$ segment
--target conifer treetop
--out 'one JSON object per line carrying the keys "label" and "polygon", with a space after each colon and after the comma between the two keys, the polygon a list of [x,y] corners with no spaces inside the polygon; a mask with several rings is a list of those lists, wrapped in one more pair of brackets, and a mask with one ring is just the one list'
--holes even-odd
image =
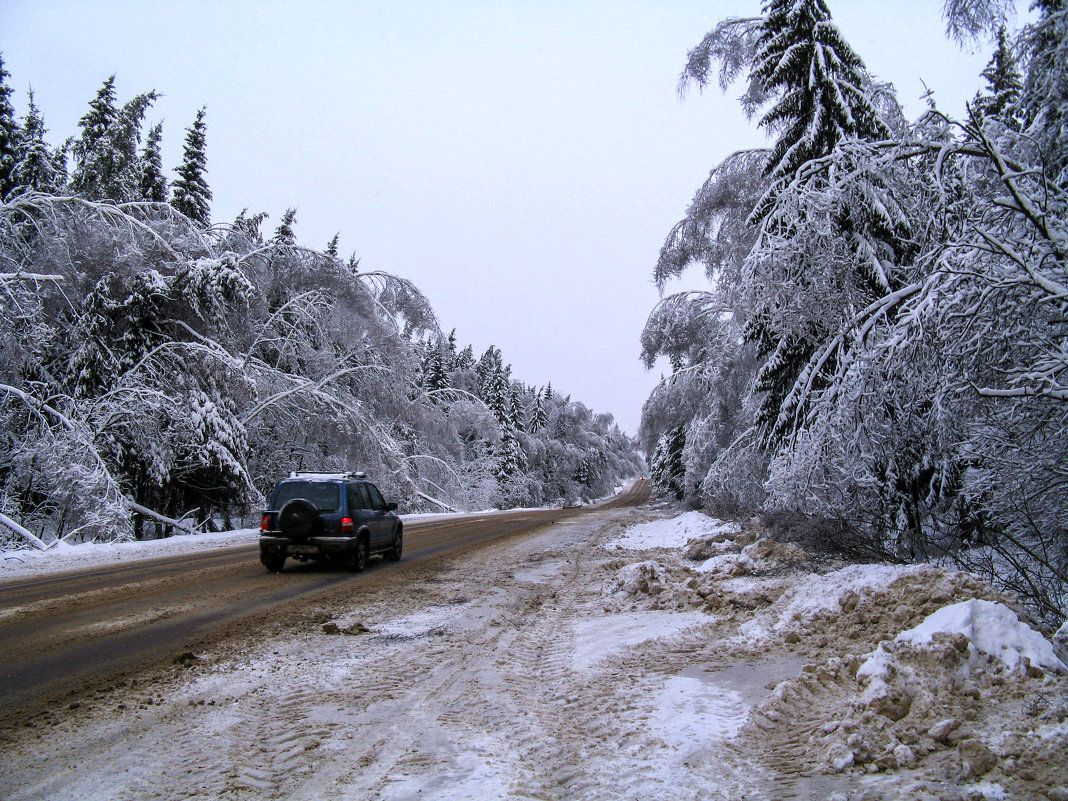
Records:
{"label": "conifer treetop", "polygon": [[0,201],[16,186],[12,174],[16,165],[19,137],[19,129],[10,99],[13,89],[8,85],[7,80],[10,76],[3,64],[2,54],[0,54]]}
{"label": "conifer treetop", "polygon": [[35,102],[33,90],[28,91],[28,109],[22,125],[18,157],[11,175],[13,186],[18,187],[27,187],[36,191],[51,191],[57,188],[58,178],[54,157],[44,138],[47,131],[43,119]]}
{"label": "conifer treetop", "polygon": [[773,105],[759,121],[760,125],[779,135],[765,168],[767,174],[777,178],[793,175],[802,164],[830,152],[838,142],[847,137],[874,139],[889,137],[889,131],[865,92],[867,75],[862,61],[841,35],[823,0],[770,0],[765,6],[765,14],[752,73],[767,92],[777,95]]}
{"label": "conifer treetop", "polygon": [[206,227],[210,222],[210,202],[212,194],[206,181],[206,125],[204,121],[206,109],[202,107],[198,112],[193,124],[187,131],[182,164],[177,168],[178,178],[173,185],[173,197],[170,203],[174,208],[198,224]]}
{"label": "conifer treetop", "polygon": [[168,202],[169,188],[163,171],[161,150],[162,136],[162,123],[158,123],[149,130],[141,156],[140,165],[140,188],[142,198],[150,202],[163,203]]}

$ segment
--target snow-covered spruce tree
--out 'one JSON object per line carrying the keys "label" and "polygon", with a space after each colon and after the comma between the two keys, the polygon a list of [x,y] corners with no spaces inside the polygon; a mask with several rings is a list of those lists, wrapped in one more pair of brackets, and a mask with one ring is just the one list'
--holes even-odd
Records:
{"label": "snow-covered spruce tree", "polygon": [[668,432],[662,435],[658,441],[650,463],[650,477],[655,488],[664,495],[679,500],[685,499],[685,471],[683,460],[686,436],[685,427],[678,424]]}
{"label": "snow-covered spruce tree", "polygon": [[501,438],[495,453],[499,503],[504,506],[516,506],[527,500],[530,494],[526,479],[526,461],[515,430],[505,426],[502,430]]}
{"label": "snow-covered spruce tree", "polygon": [[114,200],[129,201],[141,200],[142,178],[142,163],[139,148],[141,141],[141,125],[148,109],[158,96],[155,91],[137,96],[123,106],[108,135],[111,151],[116,155],[112,167],[114,174],[100,184],[99,196]]}
{"label": "snow-covered spruce tree", "polygon": [[532,434],[536,434],[543,429],[548,423],[548,418],[545,407],[545,401],[542,390],[536,390],[534,400],[527,426],[527,430]]}
{"label": "snow-covered spruce tree", "polygon": [[212,196],[205,177],[207,169],[205,108],[200,108],[193,123],[187,131],[183,154],[183,161],[176,170],[178,177],[172,184],[173,194],[170,202],[175,209],[202,227],[207,227],[210,222],[210,203]]}
{"label": "snow-covered spruce tree", "polygon": [[493,364],[486,369],[484,382],[481,389],[481,396],[487,406],[494,414],[500,426],[504,427],[510,425],[510,390],[509,369],[500,364],[500,353],[491,349],[490,354]]}
{"label": "snow-covered spruce tree", "polygon": [[453,367],[454,370],[473,370],[475,363],[472,346],[468,345],[463,349],[458,352]]}
{"label": "snow-covered spruce tree", "polygon": [[339,255],[339,244],[340,232],[337,232],[330,240],[324,252],[326,255],[337,259]]}
{"label": "snow-covered spruce tree", "polygon": [[163,171],[161,150],[162,136],[162,123],[158,123],[150,129],[140,156],[139,173],[140,198],[146,201],[156,203],[167,203],[169,194],[169,186]]}
{"label": "snow-covered spruce tree", "polygon": [[1019,130],[1020,124],[1016,114],[1016,105],[1022,89],[1022,77],[1017,67],[1015,58],[1010,47],[1005,27],[1001,26],[998,30],[996,38],[996,47],[990,61],[981,74],[987,85],[984,91],[978,93],[972,104],[975,113],[982,117],[996,118],[1012,130]]}
{"label": "snow-covered spruce tree", "polygon": [[45,139],[46,130],[43,119],[34,101],[32,89],[28,97],[28,109],[22,125],[17,160],[11,175],[13,185],[18,188],[44,192],[50,192],[59,189],[64,181],[64,176],[57,171],[56,156],[49,147]]}
{"label": "snow-covered spruce tree", "polygon": [[438,393],[449,388],[449,378],[446,368],[441,341],[432,345],[428,342],[422,364],[422,378],[421,383],[424,389],[431,394]]}
{"label": "snow-covered spruce tree", "polygon": [[512,381],[510,387],[508,395],[508,423],[509,427],[518,432],[525,433],[523,407],[523,401],[521,395],[522,389],[522,384],[517,381]]}
{"label": "snow-covered spruce tree", "polygon": [[503,370],[503,362],[501,352],[491,344],[479,358],[474,367],[478,382],[478,392],[484,401],[487,397],[487,391],[491,381],[497,373]]}
{"label": "snow-covered spruce tree", "polygon": [[103,144],[112,126],[118,118],[118,110],[116,105],[115,74],[106,79],[94,98],[90,103],[90,109],[79,121],[81,133],[74,143],[71,151],[76,164],[72,181],[73,188],[79,190],[88,185],[93,178],[91,172],[94,164],[100,163],[93,155]]}
{"label": "snow-covered spruce tree", "polygon": [[296,209],[291,207],[285,210],[277,227],[272,238],[272,242],[284,246],[296,244],[296,238],[294,229],[294,225],[296,221]]}
{"label": "snow-covered spruce tree", "polygon": [[803,164],[830,152],[844,138],[882,139],[889,135],[889,130],[864,89],[868,79],[861,60],[841,35],[823,0],[769,0],[765,6],[751,72],[751,81],[759,83],[766,94],[772,96],[771,106],[758,123],[777,137],[764,168],[773,183],[754,211],[757,218],[765,216],[773,201],[779,185],[792,179]]}
{"label": "snow-covered spruce tree", "polygon": [[[751,223],[764,222],[763,235],[788,239],[804,221],[787,220],[780,215],[770,221],[778,196],[786,186],[799,180],[821,180],[818,172],[810,178],[800,171],[804,164],[829,154],[840,141],[853,138],[879,140],[891,134],[866,92],[867,76],[861,61],[841,35],[823,0],[772,0],[766,5],[751,76],[773,100],[759,124],[778,137],[764,167],[771,183],[752,212]],[[796,253],[786,264],[749,258],[745,284],[752,303],[747,321],[747,337],[758,343],[766,360],[759,371],[757,389],[763,394],[759,421],[773,440],[782,433],[773,426],[782,404],[805,362],[834,325],[819,315],[808,315],[803,325],[783,325],[784,319],[795,316],[774,293],[785,285],[809,298],[820,294],[822,287],[812,288],[807,279],[813,264],[810,254]],[[900,237],[893,220],[879,220],[877,206],[854,215],[847,209],[838,224],[847,227],[875,222]],[[869,276],[851,269],[847,281],[866,285],[871,297],[883,289],[887,277],[874,268]],[[866,216],[870,219],[856,222],[851,216]],[[848,306],[837,314],[851,314]]]}
{"label": "snow-covered spruce tree", "polygon": [[121,202],[140,199],[140,162],[138,151],[141,124],[147,110],[157,97],[155,91],[138,95],[120,108],[115,103],[114,75],[107,79],[90,105],[90,111],[80,119],[81,136],[73,142],[74,169],[71,175],[71,189],[82,196],[93,200],[104,199]]}
{"label": "snow-covered spruce tree", "polygon": [[17,185],[13,173],[17,164],[21,136],[10,98],[13,90],[8,83],[10,75],[4,67],[2,56],[0,54],[0,200],[4,199]]}

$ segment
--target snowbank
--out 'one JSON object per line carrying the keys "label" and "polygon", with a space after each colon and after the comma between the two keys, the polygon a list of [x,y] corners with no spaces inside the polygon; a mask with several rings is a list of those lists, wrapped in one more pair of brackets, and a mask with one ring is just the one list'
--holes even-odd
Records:
{"label": "snowbank", "polygon": [[785,567],[790,564],[804,561],[809,557],[802,549],[795,545],[786,543],[780,543],[770,539],[760,539],[742,548],[740,553],[725,553],[710,557],[699,564],[696,569],[700,572],[708,572],[728,577],[769,571]]}
{"label": "snowbank", "polygon": [[[94,542],[71,545],[60,542],[43,551],[23,549],[0,552],[0,581],[30,576],[117,564],[258,543],[259,529],[249,528],[219,533],[183,534],[163,539],[121,542]],[[430,513],[400,516],[403,521],[445,519],[457,515]]]}
{"label": "snowbank", "polygon": [[59,543],[45,551],[19,550],[0,553],[0,580],[151,559],[187,553],[252,544],[258,541],[258,529],[248,528],[228,532],[191,535],[179,535],[163,539],[125,542],[69,544]]}
{"label": "snowbank", "polygon": [[[988,654],[998,658],[1010,668],[1014,668],[1022,657],[1028,659],[1032,665],[1058,672],[1066,671],[1066,667],[1057,657],[1051,644],[1040,634],[1018,619],[1017,614],[1003,604],[977,599],[972,599],[944,607],[930,615],[917,627],[904,631],[897,635],[896,641],[917,644],[931,643],[935,635],[940,633],[964,635],[969,641],[971,652],[969,662],[973,665],[979,654]],[[868,669],[866,662],[861,671]]]}
{"label": "snowbank", "polygon": [[838,612],[843,610],[843,602],[850,594],[863,595],[887,588],[895,581],[907,575],[927,572],[932,569],[922,565],[905,566],[893,565],[859,564],[850,566],[822,575],[813,575],[806,577],[784,596],[783,618],[806,617],[822,612]]}
{"label": "snowbank", "polygon": [[649,522],[630,527],[622,536],[607,543],[605,547],[629,550],[643,550],[653,548],[680,548],[685,546],[690,540],[725,533],[738,533],[741,529],[740,525],[711,518],[700,512],[692,511],[674,518]]}
{"label": "snowbank", "polygon": [[[756,615],[739,627],[739,636],[754,643],[766,640],[773,635],[800,628],[820,617],[835,617],[854,610],[861,599],[871,599],[878,594],[886,594],[893,584],[902,579],[923,577],[935,570],[926,566],[851,565],[825,574],[810,574],[791,582],[765,613]],[[770,589],[750,578],[737,578],[720,583],[723,589],[736,597],[751,596],[762,586],[765,596]]]}

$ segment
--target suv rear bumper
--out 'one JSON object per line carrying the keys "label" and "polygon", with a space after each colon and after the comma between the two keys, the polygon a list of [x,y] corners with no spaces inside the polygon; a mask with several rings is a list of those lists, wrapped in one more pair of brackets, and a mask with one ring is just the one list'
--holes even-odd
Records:
{"label": "suv rear bumper", "polygon": [[326,536],[314,537],[298,542],[281,536],[261,535],[260,540],[260,547],[261,553],[290,556],[301,558],[331,557],[348,555],[355,551],[357,543],[357,537],[330,537]]}

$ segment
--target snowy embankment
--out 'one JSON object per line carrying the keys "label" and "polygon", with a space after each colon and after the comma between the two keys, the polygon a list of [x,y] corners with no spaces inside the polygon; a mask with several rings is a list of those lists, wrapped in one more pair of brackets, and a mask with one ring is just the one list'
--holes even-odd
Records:
{"label": "snowy embankment", "polygon": [[[258,543],[259,529],[248,528],[216,533],[183,534],[161,539],[115,542],[96,542],[69,544],[61,541],[52,543],[46,550],[23,548],[0,552],[0,581],[57,572],[90,568]],[[478,512],[462,513],[419,513],[400,515],[401,520],[407,523],[414,521],[428,521],[459,517],[464,514],[481,515],[502,511],[495,508]],[[593,502],[598,503],[619,495],[634,485],[632,481],[616,488],[612,494]],[[541,511],[549,507],[525,507],[504,510],[508,512]]]}
{"label": "snowy embankment", "polygon": [[[742,722],[753,739],[783,739],[808,753],[815,773],[860,777],[890,798],[1068,798],[1068,701],[1065,683],[1068,624],[1056,635],[1057,647],[1021,620],[1012,604],[975,576],[925,565],[816,565],[803,550],[692,512],[671,520],[635,527],[609,545],[618,549],[683,548],[693,566],[679,575],[677,560],[658,558],[627,564],[617,571],[614,591],[638,597],[677,599],[677,582],[690,573],[686,587],[697,592],[709,610],[738,609],[746,611],[730,642],[756,651],[792,645],[824,660],[804,665],[798,677],[781,682]],[[714,736],[732,725],[733,713],[708,715],[703,703],[675,703],[673,710],[658,709],[656,720],[678,708],[701,708]],[[855,646],[866,642],[878,644],[871,652]],[[827,797],[853,799],[849,791]]]}
{"label": "snowy embankment", "polygon": [[121,542],[96,542],[71,545],[59,542],[47,550],[20,549],[0,553],[0,580],[72,570],[83,569],[225,548],[258,542],[258,529],[251,528],[218,533],[190,535],[178,535],[163,539]]}
{"label": "snowy embankment", "polygon": [[[91,568],[253,544],[258,543],[259,531],[256,527],[225,532],[175,535],[168,538],[138,541],[81,543],[72,545],[61,542],[56,543],[46,550],[22,549],[0,552],[0,581],[49,573]],[[445,518],[451,515],[435,514],[401,515],[402,521]]]}
{"label": "snowy embankment", "polygon": [[763,538],[761,529],[719,522],[694,512],[663,520],[657,510],[603,510],[489,547],[433,572],[408,571],[403,584],[351,582],[333,600],[304,611],[301,625],[251,632],[247,641],[185,659],[176,673],[84,702],[10,744],[0,796],[13,799],[161,797],[452,799],[546,798],[693,799],[784,798],[848,800],[1068,799],[1068,675],[1049,642],[1020,619],[1011,601],[971,575],[925,566],[852,565],[816,558],[797,547]]}

